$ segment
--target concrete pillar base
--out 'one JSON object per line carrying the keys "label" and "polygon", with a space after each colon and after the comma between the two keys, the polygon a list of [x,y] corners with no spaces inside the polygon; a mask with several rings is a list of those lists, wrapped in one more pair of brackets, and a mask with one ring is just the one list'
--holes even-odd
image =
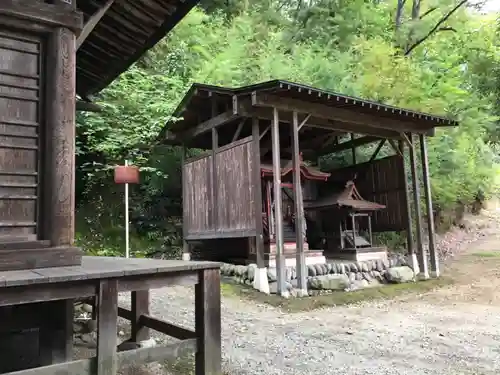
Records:
{"label": "concrete pillar base", "polygon": [[267,268],[263,267],[265,268],[256,268],[255,270],[255,274],[253,284],[254,289],[266,294],[270,294],[270,290],[269,285],[267,274]]}
{"label": "concrete pillar base", "polygon": [[409,260],[410,264],[410,266],[413,270],[416,277],[417,276],[420,274],[420,269],[419,264],[416,253],[412,253]]}

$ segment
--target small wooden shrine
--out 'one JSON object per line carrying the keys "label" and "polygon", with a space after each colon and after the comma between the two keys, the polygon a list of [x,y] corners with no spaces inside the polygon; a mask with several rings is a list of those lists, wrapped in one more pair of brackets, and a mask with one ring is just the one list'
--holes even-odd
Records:
{"label": "small wooden shrine", "polygon": [[[408,232],[408,250],[418,261],[423,277],[430,277],[422,242],[422,221],[415,146],[420,143],[430,245],[431,270],[434,275],[440,274],[434,242],[434,230],[427,159],[426,136],[433,136],[435,127],[456,126],[456,122],[445,118],[394,107],[290,82],[276,80],[239,88],[229,88],[198,84],[192,86],[173,115],[181,121],[169,121],[160,137],[164,144],[184,146],[182,171],[184,255],[188,259],[193,251],[203,258],[257,263],[259,269],[276,266],[278,275],[278,293],[285,294],[285,264],[296,264],[299,290],[306,290],[306,263],[325,263],[324,252],[346,251],[348,241],[358,253],[363,248],[356,238],[362,219],[360,210],[367,201],[381,204],[371,215],[371,230],[379,232],[395,230]],[[355,192],[354,185],[336,199],[346,198],[352,209],[347,211],[359,224],[339,226],[339,216],[334,219],[324,210],[304,210],[337,190],[331,184],[348,181],[358,173]],[[318,162],[323,155],[332,154],[346,150],[352,150],[352,165],[341,170],[321,171]],[[406,164],[403,155],[409,150],[417,231],[414,245]],[[356,159],[356,148],[378,143],[369,160],[359,163]],[[393,154],[379,159],[378,154],[386,144]],[[188,149],[209,150],[190,158]]]}
{"label": "small wooden shrine", "polygon": [[[296,244],[296,235],[295,231],[296,223],[296,216],[294,198],[293,171],[293,161],[288,161],[281,161],[282,168],[280,173],[282,194],[282,211],[283,229],[284,255],[285,259],[289,259],[288,264],[295,264]],[[276,220],[275,201],[273,187],[273,164],[262,164],[261,165],[261,171],[263,190],[263,205],[266,209],[263,213],[264,256],[269,266],[275,266],[277,250],[276,241]],[[304,162],[300,153],[300,176],[302,189],[314,188],[315,183],[327,180],[330,175]],[[305,220],[302,223],[303,245],[310,262],[324,262],[325,260],[321,250],[309,250],[309,245],[307,239],[307,224]],[[248,259],[247,262],[252,261],[252,259]]]}
{"label": "small wooden shrine", "polygon": [[[372,219],[371,214],[375,211],[385,209],[387,206],[377,203],[368,201],[363,199],[357,189],[353,181],[348,181],[343,189],[328,196],[306,205],[306,211],[323,211],[323,220],[334,222],[338,225],[338,232],[328,239],[334,243],[326,244],[325,249],[329,249],[326,254],[328,258],[337,259],[345,259],[358,261],[381,258],[386,258],[386,249],[383,247],[373,247],[372,224]],[[363,229],[364,235],[359,232]]]}

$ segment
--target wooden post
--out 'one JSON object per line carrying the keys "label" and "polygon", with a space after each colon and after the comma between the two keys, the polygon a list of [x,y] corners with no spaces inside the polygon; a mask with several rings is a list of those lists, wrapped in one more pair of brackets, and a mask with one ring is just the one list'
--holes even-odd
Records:
{"label": "wooden post", "polygon": [[283,254],[284,250],[283,227],[282,195],[281,186],[281,173],[280,150],[279,127],[279,114],[277,108],[273,108],[272,137],[272,147],[274,195],[275,218],[276,228],[276,258],[277,284],[277,293],[282,296],[287,296],[287,292],[285,288],[285,260]]}
{"label": "wooden post", "polygon": [[[211,155],[212,159],[211,167],[212,171],[211,176],[211,203],[210,208],[212,212],[212,224],[215,232],[218,227],[218,213],[217,194],[218,190],[217,167],[216,156],[217,149],[219,145],[218,132],[217,128],[213,127],[211,131],[212,143],[212,151]],[[213,119],[216,116],[218,111],[216,97],[216,96],[211,95],[211,115]]]}
{"label": "wooden post", "polygon": [[140,315],[149,315],[149,290],[141,290],[139,291],[131,291],[131,310],[132,314],[131,327],[131,341],[138,343],[142,341],[148,340],[150,337],[149,328],[140,325]]}
{"label": "wooden post", "polygon": [[252,120],[252,142],[254,158],[253,173],[254,197],[256,228],[255,246],[256,252],[256,261],[258,268],[265,268],[264,257],[263,228],[263,221],[262,214],[263,210],[262,201],[262,187],[260,170],[261,166],[260,145],[260,138],[259,119],[255,117]]}
{"label": "wooden post", "polygon": [[[353,144],[352,151],[352,164],[355,165],[357,164],[356,157],[356,148]],[[354,141],[355,137],[354,133],[350,133],[350,137],[351,141]]]}
{"label": "wooden post", "polygon": [[413,135],[411,133],[408,138],[411,140],[410,151],[410,161],[412,178],[414,203],[415,211],[417,256],[419,264],[419,267],[422,278],[427,279],[429,278],[427,262],[427,258],[423,248],[422,229],[421,207],[420,204],[420,189],[417,170],[417,165]]}
{"label": "wooden post", "polygon": [[196,367],[195,372],[196,375],[222,375],[221,364],[221,308],[220,285],[220,269],[207,269],[199,272],[200,280],[195,287],[195,329],[197,337]]}
{"label": "wooden post", "polygon": [[52,246],[69,246],[73,244],[74,238],[75,179],[74,175],[75,161],[75,121],[76,59],[75,34],[67,28],[57,28],[49,35],[47,56],[48,66],[47,93],[46,130],[45,134],[46,142],[45,168],[43,174],[45,182],[43,219],[44,239],[50,240]]}
{"label": "wooden post", "polygon": [[[185,166],[185,162],[187,154],[187,148],[183,142],[181,153],[181,168],[182,190],[182,199],[186,198],[186,183]],[[191,255],[190,246],[187,241],[183,240],[183,247],[182,260],[188,261],[191,260]],[[186,225],[186,218],[184,214],[184,210],[185,204],[183,200],[183,237],[187,236]]]}
{"label": "wooden post", "polygon": [[355,222],[355,218],[354,214],[351,214],[351,219],[352,231],[352,235],[354,248],[355,250],[357,249],[356,242],[356,235]]}
{"label": "wooden post", "polygon": [[411,215],[411,207],[409,198],[408,177],[408,172],[406,162],[404,158],[405,152],[404,141],[400,140],[398,145],[402,155],[403,161],[403,170],[402,172],[404,176],[404,188],[405,194],[407,230],[406,229],[407,243],[408,252],[412,257],[415,253],[412,227],[413,225]]}
{"label": "wooden post", "polygon": [[212,214],[212,223],[215,230],[217,230],[218,226],[218,208],[217,197],[218,189],[217,166],[217,157],[216,159],[217,153],[216,153],[218,146],[218,131],[216,128],[212,128],[212,167],[211,165],[212,171],[212,188],[211,194],[212,200],[211,204]]}
{"label": "wooden post", "polygon": [[295,110],[293,113],[292,130],[292,143],[293,165],[293,177],[295,212],[296,252],[296,268],[297,272],[298,288],[304,296],[307,295],[307,279],[304,249],[304,238],[306,234],[304,231],[305,224],[302,189],[301,182],[301,175],[300,168],[301,162],[299,153],[298,114]]}
{"label": "wooden post", "polygon": [[117,338],[116,333],[117,329],[118,309],[118,283],[117,279],[104,279],[99,282],[98,299],[98,309],[97,354],[97,368],[96,375],[116,375],[117,369]]}
{"label": "wooden post", "polygon": [[427,146],[425,135],[420,135],[420,142],[422,165],[426,203],[426,209],[429,244],[430,261],[431,275],[438,278],[440,274],[439,265],[439,258],[435,243],[435,233],[433,211],[430,181]]}
{"label": "wooden post", "polygon": [[40,366],[44,366],[71,361],[73,356],[73,323],[74,299],[67,299],[41,303],[39,307],[43,311],[41,320],[42,324],[39,331]]}
{"label": "wooden post", "polygon": [[370,246],[373,246],[373,237],[372,233],[371,216],[369,215],[367,216],[368,220],[368,226],[369,236]]}

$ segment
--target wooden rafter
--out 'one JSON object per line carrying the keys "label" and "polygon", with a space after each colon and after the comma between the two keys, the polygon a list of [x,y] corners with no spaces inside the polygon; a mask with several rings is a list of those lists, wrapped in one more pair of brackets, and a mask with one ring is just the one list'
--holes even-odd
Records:
{"label": "wooden rafter", "polygon": [[[276,108],[283,111],[298,111],[304,113],[313,113],[314,117],[341,122],[345,124],[349,127],[354,124],[368,127],[378,131],[382,129],[400,132],[405,131],[409,131],[420,134],[433,135],[435,131],[431,128],[422,128],[414,123],[407,121],[400,121],[388,118],[381,118],[377,116],[358,112],[353,113],[352,111],[341,108],[333,108],[322,104],[306,102],[298,99],[284,98],[271,94],[252,92],[252,105],[259,107],[269,107]],[[356,130],[352,130],[346,129],[347,132],[357,132]]]}
{"label": "wooden rafter", "polygon": [[312,114],[307,114],[305,118],[301,122],[298,126],[297,130],[299,133],[301,129],[305,124],[306,126],[307,121],[310,119],[311,115]]}
{"label": "wooden rafter", "polygon": [[234,120],[240,118],[240,115],[234,114],[232,110],[227,111],[222,113],[205,121],[190,129],[182,133],[175,138],[184,139],[188,139],[193,138],[210,130],[218,127]]}
{"label": "wooden rafter", "polygon": [[76,44],[76,49],[77,51],[90,34],[98,23],[114,2],[114,0],[108,0],[105,5],[100,8],[97,12],[93,14],[83,27],[83,29],[77,39]]}
{"label": "wooden rafter", "polygon": [[246,120],[246,118],[243,118],[238,125],[237,130],[236,128],[235,134],[234,134],[231,142],[235,142],[239,137],[241,133],[241,132]]}
{"label": "wooden rafter", "polygon": [[361,146],[378,141],[380,139],[379,137],[371,136],[366,136],[359,138],[355,139],[340,143],[340,144],[336,145],[332,148],[329,151],[333,153]]}
{"label": "wooden rafter", "polygon": [[76,105],[76,111],[98,112],[102,111],[102,108],[98,105],[94,103],[81,100],[76,100],[75,107]]}
{"label": "wooden rafter", "polygon": [[374,160],[376,160],[375,159],[379,153],[386,141],[384,138],[383,140],[381,140],[379,144],[370,158],[369,161],[370,162]]}

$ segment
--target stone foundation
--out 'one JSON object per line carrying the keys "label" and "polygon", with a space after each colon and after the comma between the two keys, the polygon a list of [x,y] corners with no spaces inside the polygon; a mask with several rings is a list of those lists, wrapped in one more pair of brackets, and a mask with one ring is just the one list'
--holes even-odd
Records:
{"label": "stone foundation", "polygon": [[[354,262],[342,262],[338,261],[329,263],[311,264],[307,266],[308,273],[307,282],[309,294],[318,294],[313,291],[324,290],[341,290],[348,291],[381,285],[387,283],[397,283],[415,281],[415,275],[411,267],[411,263],[402,255],[393,255],[387,259],[381,260]],[[255,264],[244,266],[223,263],[221,269],[222,276],[241,284],[252,286],[258,268]],[[287,266],[285,274],[287,290],[294,296],[297,282],[296,266]],[[271,292],[276,292],[276,268],[267,268],[267,277]]]}

